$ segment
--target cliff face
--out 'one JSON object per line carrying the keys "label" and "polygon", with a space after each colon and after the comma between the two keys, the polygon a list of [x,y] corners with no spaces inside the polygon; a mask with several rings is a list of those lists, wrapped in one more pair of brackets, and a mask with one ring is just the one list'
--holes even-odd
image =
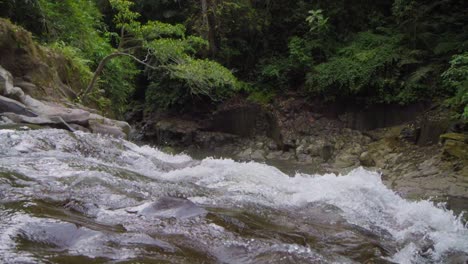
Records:
{"label": "cliff face", "polygon": [[79,90],[83,88],[80,80],[82,79],[73,68],[73,63],[64,56],[55,52],[48,48],[41,46],[34,42],[31,33],[20,27],[15,25],[4,19],[0,19],[0,65],[8,71],[14,76],[14,85],[23,89],[27,93],[36,98],[57,101],[68,98],[74,98]]}

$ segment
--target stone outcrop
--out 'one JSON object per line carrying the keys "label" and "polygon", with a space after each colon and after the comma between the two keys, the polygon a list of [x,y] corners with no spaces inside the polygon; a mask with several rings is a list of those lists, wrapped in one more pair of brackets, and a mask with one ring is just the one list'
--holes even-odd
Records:
{"label": "stone outcrop", "polygon": [[[465,160],[467,151],[466,130],[463,125],[455,125],[445,110],[435,106],[426,112],[421,112],[421,105],[411,108],[411,118],[403,117],[392,117],[390,113],[400,113],[407,108],[383,110],[377,113],[355,114],[345,117],[336,110],[328,111],[301,99],[289,98],[266,107],[253,106],[246,102],[229,105],[218,110],[212,115],[201,117],[190,117],[152,116],[151,123],[147,121],[143,139],[161,145],[182,146],[186,152],[196,154],[202,149],[211,156],[234,158],[243,161],[255,160],[272,164],[281,168],[285,164],[285,168],[304,168],[306,173],[344,173],[355,167],[362,166],[381,172],[384,182],[390,187],[403,195],[418,198],[428,198],[432,196],[468,197],[468,165]],[[200,136],[207,133],[223,135],[216,137],[206,137],[210,140],[199,140]],[[386,120],[373,120],[380,115]],[[369,124],[364,124],[368,118],[373,121]],[[247,127],[241,128],[244,121]],[[379,128],[391,124],[396,125]],[[446,134],[452,130],[456,132]],[[142,121],[148,120],[145,116]]]}
{"label": "stone outcrop", "polygon": [[[14,123],[44,126],[74,131],[78,130],[109,135],[116,137],[127,138],[131,129],[128,123],[121,121],[113,120],[77,107],[68,107],[55,102],[50,102],[38,100],[27,94],[19,87],[14,86],[14,77],[6,70],[0,66],[0,90],[2,94],[0,97],[0,116],[4,119]],[[27,85],[23,83],[23,86]]]}
{"label": "stone outcrop", "polygon": [[10,112],[15,113],[20,115],[29,116],[33,117],[38,115],[29,110],[24,104],[23,104],[17,101],[0,95],[0,112]]}
{"label": "stone outcrop", "polygon": [[468,163],[468,135],[459,133],[448,133],[440,136],[440,138],[443,144],[443,152],[446,156],[453,157],[457,158],[463,161],[464,163]]}

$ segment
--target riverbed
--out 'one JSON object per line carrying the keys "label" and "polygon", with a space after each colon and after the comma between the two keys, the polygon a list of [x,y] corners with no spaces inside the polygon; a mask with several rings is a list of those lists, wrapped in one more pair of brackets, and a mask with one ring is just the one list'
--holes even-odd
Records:
{"label": "riverbed", "polygon": [[309,173],[303,170],[286,169],[258,162],[238,162],[231,159],[211,158],[195,159],[186,154],[170,155],[150,146],[140,146],[124,140],[81,132],[73,133],[58,129],[24,130],[7,130],[0,130],[0,242],[0,262],[5,263],[306,263],[464,263],[468,258],[468,230],[462,216],[447,209],[444,205],[425,200],[406,200],[384,185],[379,173],[360,168],[355,169],[344,175],[327,174],[323,175]]}

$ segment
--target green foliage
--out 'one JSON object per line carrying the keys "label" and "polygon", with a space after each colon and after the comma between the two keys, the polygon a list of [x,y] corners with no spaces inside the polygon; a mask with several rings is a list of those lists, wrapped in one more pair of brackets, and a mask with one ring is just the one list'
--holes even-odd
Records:
{"label": "green foliage", "polygon": [[128,101],[135,89],[135,78],[140,72],[133,61],[127,57],[120,57],[109,62],[104,69],[103,75],[100,79],[99,86],[103,88],[104,92],[104,97],[109,99],[111,104],[110,108],[115,114],[120,115],[124,113],[128,110]]}
{"label": "green foliage", "polygon": [[135,12],[130,9],[136,4],[134,2],[126,0],[109,0],[112,7],[115,11],[115,14],[113,20],[114,23],[117,28],[123,28],[133,31],[132,33],[137,33],[140,29],[140,24],[137,20],[141,15]]}
{"label": "green foliage", "polygon": [[[42,32],[41,37],[43,41],[50,43],[51,47],[57,50],[73,61],[75,74],[81,76],[81,90],[89,83],[92,76],[91,69],[94,69],[102,58],[109,54],[113,49],[111,42],[112,35],[106,31],[106,26],[102,21],[102,15],[96,6],[95,1],[85,0],[38,0],[40,5],[43,16],[43,20],[46,30]],[[138,72],[133,62],[127,58],[121,58],[113,61],[106,66],[105,71],[105,76],[99,80],[97,92],[91,96],[97,104],[102,110],[106,111],[110,108],[115,115],[120,115],[125,111],[126,101],[134,89],[134,79]],[[116,23],[125,23],[125,19],[135,18],[135,14],[126,14],[116,18]],[[122,1],[111,1],[117,2],[118,6],[124,8]]]}
{"label": "green foliage", "polygon": [[[207,9],[204,13],[198,1],[148,0],[131,1],[127,0],[0,0],[0,16],[5,16],[33,31],[43,43],[56,43],[65,55],[75,61],[75,70],[85,76],[107,55],[119,49],[151,65],[139,73],[129,58],[112,60],[101,77],[95,96],[102,106],[126,105],[124,100],[133,92],[133,81],[138,73],[149,82],[148,88],[140,86],[140,90],[146,90],[146,105],[152,108],[182,107],[195,99],[216,101],[237,92],[248,95],[249,99],[263,103],[270,101],[272,96],[293,90],[309,96],[317,96],[329,99],[338,98],[370,103],[407,103],[453,96],[448,102],[455,108],[464,108],[466,104],[466,82],[456,72],[465,71],[461,62],[468,49],[468,18],[464,1],[456,0],[385,0],[381,1],[359,0],[310,1],[306,0],[276,1],[227,0],[219,1],[207,1]],[[220,65],[228,67],[245,82],[254,83],[252,87],[245,88],[244,83],[235,79],[231,72]],[[101,97],[111,98],[109,105]],[[219,62],[206,61],[207,57]]]}
{"label": "green foliage", "polygon": [[467,120],[468,120],[468,52],[467,52],[454,56],[450,62],[450,67],[442,75],[443,80],[443,84],[448,88],[453,91],[455,95],[446,101],[448,104],[458,110],[460,116]]}
{"label": "green foliage", "polygon": [[253,102],[263,105],[267,105],[272,102],[274,98],[276,95],[276,93],[272,91],[268,91],[256,90],[251,93],[250,94],[247,99]]}
{"label": "green foliage", "polygon": [[101,43],[106,41],[100,33],[104,26],[101,22],[101,14],[92,1],[86,0],[38,0],[41,8],[45,30],[42,34],[41,38],[45,41],[49,43],[61,41],[82,51],[87,56],[92,55],[97,46]]}
{"label": "green foliage", "polygon": [[214,101],[220,100],[230,95],[240,86],[238,81],[230,71],[218,63],[213,61],[188,58],[185,62],[172,65],[169,66],[170,70],[170,78],[174,80],[181,80],[189,89],[189,93],[192,95],[202,95],[210,97]]}
{"label": "green foliage", "polygon": [[61,54],[71,62],[71,65],[64,65],[67,69],[68,75],[74,75],[78,76],[82,86],[86,85],[92,77],[92,73],[90,67],[91,61],[87,59],[83,58],[80,50],[74,47],[69,46],[62,41],[58,41],[50,44],[50,48],[56,52]]}
{"label": "green foliage", "polygon": [[311,10],[309,11],[309,15],[306,19],[306,20],[309,24],[310,28],[310,31],[318,33],[328,30],[328,22],[329,18],[325,17],[323,14],[323,10],[319,9],[315,10]]}
{"label": "green foliage", "polygon": [[152,39],[164,37],[170,37],[181,38],[185,37],[185,33],[186,29],[182,24],[178,24],[174,25],[157,21],[149,21],[144,25],[143,25],[141,30],[146,39]]}
{"label": "green foliage", "polygon": [[[300,63],[300,65],[309,65],[313,62],[312,53],[313,46],[308,44],[312,43],[310,42],[305,39],[295,36],[289,41],[288,45],[289,51],[289,56],[291,60],[295,62]],[[314,44],[316,43],[311,42]]]}
{"label": "green foliage", "polygon": [[192,36],[183,39],[163,38],[153,40],[147,43],[146,47],[150,49],[154,57],[160,64],[175,63],[183,63],[185,59],[194,54],[202,47],[206,46],[206,41],[197,37]]}
{"label": "green foliage", "polygon": [[258,85],[264,84],[271,87],[270,89],[284,89],[288,86],[289,82],[289,74],[291,67],[291,62],[288,58],[280,57],[273,57],[273,58],[261,61],[259,66],[258,73],[259,71]]}
{"label": "green foliage", "polygon": [[389,36],[367,32],[361,32],[350,43],[337,51],[337,55],[333,56],[329,61],[316,65],[312,72],[307,75],[307,82],[310,92],[326,94],[330,96],[368,94],[375,96],[378,101],[388,102],[392,102],[394,97],[399,95],[400,90],[397,81],[398,74],[394,70],[401,56],[398,46],[400,39],[398,35]]}

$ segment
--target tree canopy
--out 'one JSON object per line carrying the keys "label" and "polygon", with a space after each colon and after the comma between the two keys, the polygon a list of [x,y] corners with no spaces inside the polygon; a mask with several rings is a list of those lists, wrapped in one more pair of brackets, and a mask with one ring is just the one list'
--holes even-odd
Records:
{"label": "tree canopy", "polygon": [[91,90],[90,96],[123,112],[125,102],[131,98],[143,101],[148,108],[181,109],[197,100],[215,103],[238,93],[261,102],[267,102],[276,95],[293,92],[306,97],[327,100],[351,100],[364,104],[412,103],[427,100],[438,101],[452,106],[458,114],[467,118],[467,74],[466,60],[468,48],[468,9],[463,0],[440,0],[436,1],[418,0],[382,0],[378,1],[358,0],[311,1],[307,0],[202,0],[198,1],[148,0],[0,0],[0,16],[6,17],[32,31],[40,41],[62,51],[75,59],[83,74],[84,82],[88,84],[101,61],[111,54],[124,54],[106,62],[96,82],[99,89]]}

